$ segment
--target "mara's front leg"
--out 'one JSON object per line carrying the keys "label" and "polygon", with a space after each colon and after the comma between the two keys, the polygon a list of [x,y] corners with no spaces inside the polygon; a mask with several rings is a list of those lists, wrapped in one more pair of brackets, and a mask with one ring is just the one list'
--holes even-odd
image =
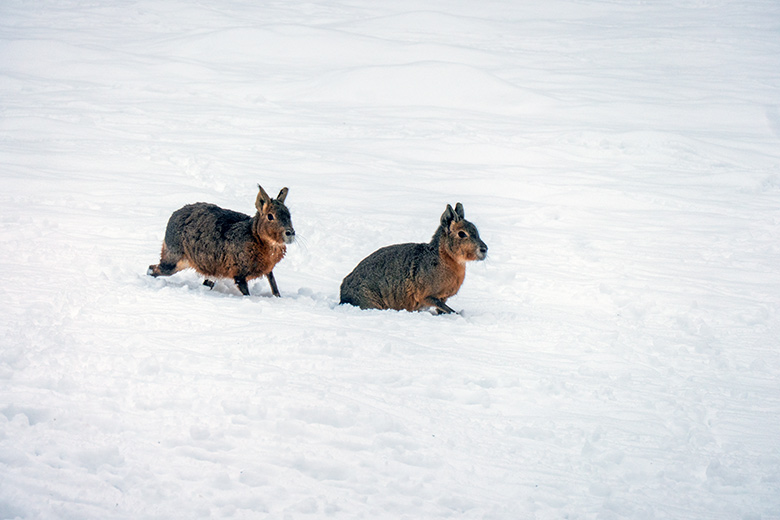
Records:
{"label": "mara's front leg", "polygon": [[240,291],[244,296],[249,296],[249,292],[246,277],[242,276],[235,276],[234,280]]}
{"label": "mara's front leg", "polygon": [[431,296],[426,299],[426,302],[437,309],[438,314],[445,314],[458,313],[451,308],[441,299]]}
{"label": "mara's front leg", "polygon": [[266,275],[267,278],[272,291],[272,294],[276,297],[281,297],[280,293],[277,286],[274,275],[273,275],[272,271],[268,271],[270,272]]}

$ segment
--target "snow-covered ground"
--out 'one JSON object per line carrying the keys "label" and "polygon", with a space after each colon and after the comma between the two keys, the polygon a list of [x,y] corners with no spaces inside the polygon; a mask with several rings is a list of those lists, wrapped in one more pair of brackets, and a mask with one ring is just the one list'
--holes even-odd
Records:
{"label": "snow-covered ground", "polygon": [[[780,519],[780,4],[775,0],[541,1],[217,1],[149,0],[105,2],[2,0],[0,15],[0,519],[343,518],[388,519]],[[273,195],[284,185],[299,240],[274,271],[283,297],[274,299],[265,279],[250,284],[250,298],[224,280],[210,291],[193,271],[157,279],[146,276],[147,265],[157,263],[166,220],[181,205],[202,200],[250,214],[259,182]],[[340,280],[366,255],[385,244],[429,241],[447,204],[461,203],[491,249],[487,261],[469,265],[461,292],[449,301],[461,316],[366,310],[337,305]]]}

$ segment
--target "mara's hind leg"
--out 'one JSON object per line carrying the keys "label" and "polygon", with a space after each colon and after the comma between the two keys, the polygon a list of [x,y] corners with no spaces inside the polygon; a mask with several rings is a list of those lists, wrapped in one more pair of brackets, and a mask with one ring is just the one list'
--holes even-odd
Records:
{"label": "mara's hind leg", "polygon": [[267,278],[272,291],[272,293],[275,297],[279,297],[281,296],[276,283],[274,275],[273,274],[271,270],[267,275]]}
{"label": "mara's hind leg", "polygon": [[161,254],[160,264],[154,265],[150,265],[147,271],[147,274],[154,277],[163,276],[169,276],[184,269],[191,267],[189,261],[181,256],[172,255],[168,250],[165,243],[163,243]]}
{"label": "mara's hind leg", "polygon": [[161,262],[160,264],[154,265],[150,265],[147,271],[147,274],[154,277],[163,276],[169,276],[177,272],[182,269],[177,268],[177,264],[172,264]]}

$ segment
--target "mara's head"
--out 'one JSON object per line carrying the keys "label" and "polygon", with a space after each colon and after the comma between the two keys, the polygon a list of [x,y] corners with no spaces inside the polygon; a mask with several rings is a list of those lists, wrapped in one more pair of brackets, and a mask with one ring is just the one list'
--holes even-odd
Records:
{"label": "mara's head", "polygon": [[274,242],[279,243],[289,244],[293,242],[295,238],[295,232],[292,223],[290,213],[284,202],[288,192],[288,188],[284,186],[275,199],[271,199],[262,187],[258,184],[259,192],[257,196],[255,205],[258,212],[258,219],[256,232]]}
{"label": "mara's head", "polygon": [[440,236],[440,242],[456,260],[462,262],[486,259],[488,247],[480,238],[477,228],[469,221],[465,220],[463,206],[459,201],[454,210],[449,204],[441,217],[440,227],[437,232]]}

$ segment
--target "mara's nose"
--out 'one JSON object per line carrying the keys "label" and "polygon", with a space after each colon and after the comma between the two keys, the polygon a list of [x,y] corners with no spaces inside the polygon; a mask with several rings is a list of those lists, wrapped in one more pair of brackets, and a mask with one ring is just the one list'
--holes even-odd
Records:
{"label": "mara's nose", "polygon": [[487,253],[488,249],[487,245],[483,243],[482,243],[479,248],[480,253],[484,254],[483,255]]}

